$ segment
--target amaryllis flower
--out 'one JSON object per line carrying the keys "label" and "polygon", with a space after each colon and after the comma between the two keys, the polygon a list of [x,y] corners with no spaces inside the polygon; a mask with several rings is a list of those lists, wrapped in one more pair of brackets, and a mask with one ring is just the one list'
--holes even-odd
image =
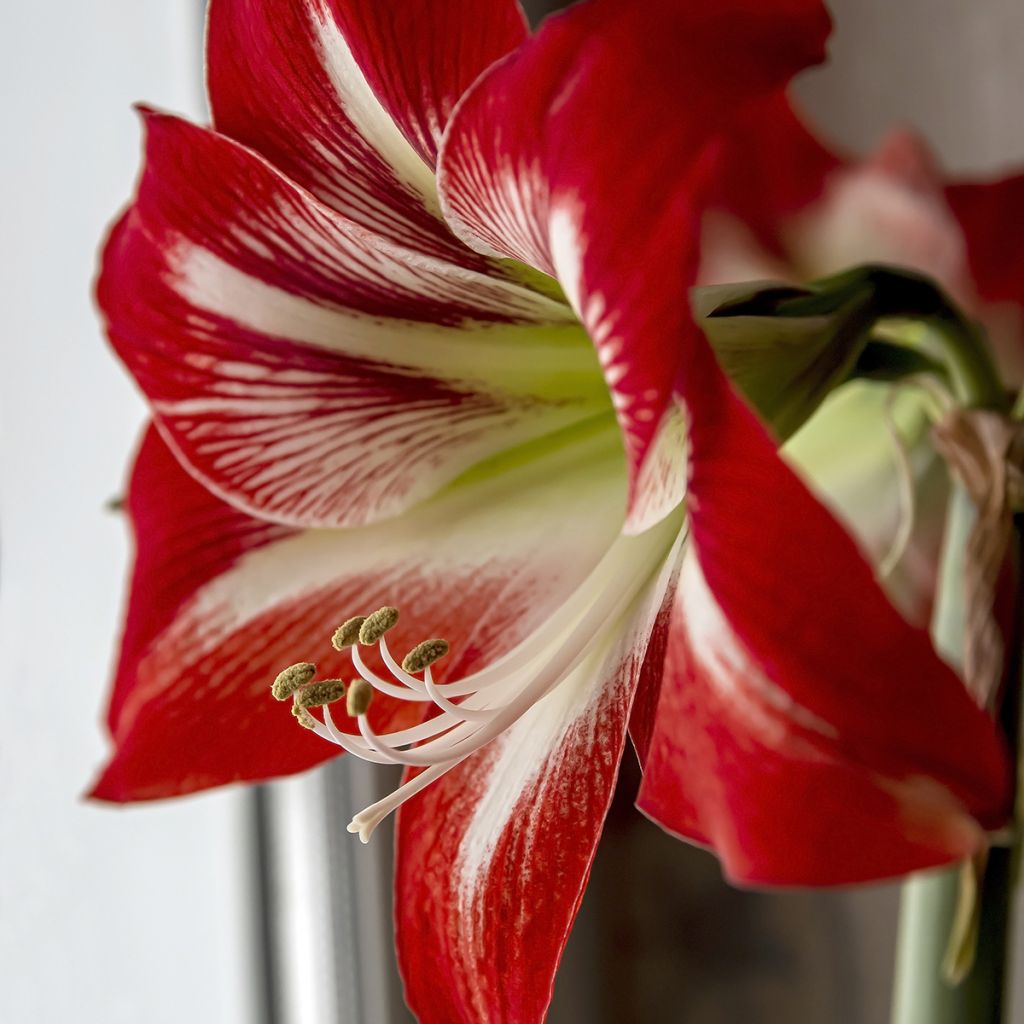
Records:
{"label": "amaryllis flower", "polygon": [[[154,421],[137,456],[127,500],[139,547],[109,722],[116,751],[92,792],[105,800],[151,799],[302,770],[338,752],[331,738],[367,758],[409,765],[404,788],[354,821],[363,834],[398,806],[397,939],[410,1004],[422,1021],[535,1021],[544,1016],[558,959],[579,903],[629,733],[645,769],[639,806],[669,830],[714,849],[737,882],[827,884],[888,876],[972,854],[1005,818],[1009,778],[996,731],[920,628],[895,609],[858,544],[777,452],[778,438],[731,386],[689,310],[706,210],[721,202],[720,159],[780,97],[793,72],[821,58],[828,20],[813,0],[579,4],[530,37],[512,0],[434,0],[402,5],[356,0],[212,0],[207,38],[211,129],[146,109],[145,163],[136,197],[109,237],[98,292],[112,342],[150,401]],[[279,668],[310,659],[323,677],[363,674],[379,689],[364,715],[328,710],[301,730],[266,691]],[[329,645],[335,626],[384,606],[400,608],[397,625],[362,648]],[[394,656],[441,636],[451,652],[427,672],[404,671]]]}

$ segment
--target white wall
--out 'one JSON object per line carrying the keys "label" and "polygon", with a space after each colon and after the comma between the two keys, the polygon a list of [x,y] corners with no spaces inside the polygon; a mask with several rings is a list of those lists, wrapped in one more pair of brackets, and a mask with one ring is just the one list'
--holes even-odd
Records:
{"label": "white wall", "polygon": [[798,85],[800,96],[828,138],[864,151],[875,144],[887,127],[912,125],[925,134],[949,169],[963,174],[990,173],[997,169],[1024,165],[1024,122],[1020,113],[1024,94],[1024,4],[1019,0],[826,0],[836,23],[828,65],[805,74]]}
{"label": "white wall", "polygon": [[121,811],[79,799],[106,750],[100,720],[119,609],[127,549],[124,523],[102,507],[121,487],[124,464],[142,418],[142,404],[101,339],[90,296],[96,248],[107,221],[128,197],[138,163],[138,127],[129,105],[140,98],[191,113],[200,108],[200,0],[58,0],[46,5],[7,2],[0,7],[0,204],[3,211],[0,250],[0,724],[0,1019],[7,1024],[169,1024],[248,1021],[244,858],[240,841],[242,807],[237,793]]}

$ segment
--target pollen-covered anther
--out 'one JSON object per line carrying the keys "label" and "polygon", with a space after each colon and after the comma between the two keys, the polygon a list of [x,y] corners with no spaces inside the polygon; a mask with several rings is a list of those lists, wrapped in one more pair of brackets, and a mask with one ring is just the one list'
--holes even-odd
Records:
{"label": "pollen-covered anther", "polygon": [[373,694],[373,687],[365,679],[357,679],[350,684],[347,693],[346,710],[351,717],[358,717],[365,714],[370,706]]}
{"label": "pollen-covered anther", "polygon": [[316,720],[307,709],[297,704],[293,704],[291,711],[294,716],[300,725],[310,730],[315,730],[317,726]]}
{"label": "pollen-covered anther", "polygon": [[360,631],[367,618],[363,616],[355,616],[344,622],[334,633],[331,640],[332,645],[336,650],[340,651],[353,646],[359,639]]}
{"label": "pollen-covered anther", "polygon": [[316,666],[311,663],[297,663],[283,670],[276,678],[271,687],[272,694],[275,699],[282,701],[293,695],[295,691],[309,683],[313,678],[316,672]]}
{"label": "pollen-covered anther", "polygon": [[346,688],[342,680],[338,679],[327,679],[310,683],[296,691],[294,695],[295,704],[303,708],[318,707],[335,702],[345,696]]}
{"label": "pollen-covered anther", "polygon": [[423,641],[411,650],[404,658],[402,664],[402,670],[411,673],[419,673],[449,653],[449,643],[440,637]]}
{"label": "pollen-covered anther", "polygon": [[366,618],[359,628],[358,637],[359,643],[365,646],[371,646],[377,644],[386,633],[398,623],[399,613],[396,607],[386,606],[379,609]]}

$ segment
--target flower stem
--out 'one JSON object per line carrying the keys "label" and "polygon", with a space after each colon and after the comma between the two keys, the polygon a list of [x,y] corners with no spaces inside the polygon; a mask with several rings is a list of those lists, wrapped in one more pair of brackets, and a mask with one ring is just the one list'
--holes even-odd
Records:
{"label": "flower stem", "polygon": [[986,347],[985,341],[978,327],[962,318],[956,310],[950,308],[924,320],[934,333],[938,347],[961,400],[967,407],[1008,412],[1006,394]]}
{"label": "flower stem", "polygon": [[[1011,908],[1019,851],[1016,838],[1012,847],[994,846],[989,852],[978,896],[977,939],[973,967],[958,986],[945,979],[943,965],[959,898],[960,872],[955,869],[913,877],[904,884],[901,905],[892,1016],[892,1024],[1005,1024]],[[926,318],[961,401],[968,406],[1006,411],[1006,397],[976,328],[944,310],[939,315]],[[954,604],[963,581],[963,566],[956,552],[963,552],[972,513],[965,493],[957,486],[951,510],[934,631],[938,647],[957,650],[961,642],[959,616],[949,613],[947,602]],[[1022,521],[1015,522],[1014,557],[1017,584],[1012,633],[1008,638],[1000,721],[1009,742],[1014,764],[1018,763],[1021,722],[1022,644],[1021,626],[1024,598],[1020,561]]]}
{"label": "flower stem", "polygon": [[893,1024],[963,1024],[976,1019],[980,1023],[994,1019],[989,1013],[975,1019],[968,1008],[967,992],[963,986],[953,987],[943,980],[941,967],[952,925],[957,900],[958,880],[956,870],[946,870],[938,874],[917,875],[904,883],[901,896],[892,1017]]}

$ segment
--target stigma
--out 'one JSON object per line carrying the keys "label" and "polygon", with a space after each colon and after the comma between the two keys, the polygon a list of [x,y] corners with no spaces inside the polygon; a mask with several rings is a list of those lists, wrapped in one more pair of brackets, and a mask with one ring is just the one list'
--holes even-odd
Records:
{"label": "stigma", "polygon": [[[356,814],[347,829],[366,843],[379,823],[399,806],[506,731],[570,676],[581,682],[581,674],[597,675],[592,655],[626,627],[635,606],[661,568],[680,535],[681,515],[674,515],[639,536],[619,536],[575,591],[524,640],[483,668],[460,679],[441,681],[434,679],[434,665],[449,654],[449,642],[439,637],[426,638],[397,658],[387,637],[399,620],[399,608],[388,606],[349,618],[333,632],[332,647],[349,655],[355,681],[345,684],[338,680],[314,681],[314,666],[306,661],[283,671],[272,687],[274,696],[284,701],[291,695],[298,723],[365,762],[419,769],[418,773],[387,796]],[[376,696],[423,705],[423,721],[411,727],[378,732],[370,725],[368,713]],[[358,731],[344,731],[335,719],[332,706],[343,706]],[[376,647],[384,672],[372,668],[364,652]]]}

